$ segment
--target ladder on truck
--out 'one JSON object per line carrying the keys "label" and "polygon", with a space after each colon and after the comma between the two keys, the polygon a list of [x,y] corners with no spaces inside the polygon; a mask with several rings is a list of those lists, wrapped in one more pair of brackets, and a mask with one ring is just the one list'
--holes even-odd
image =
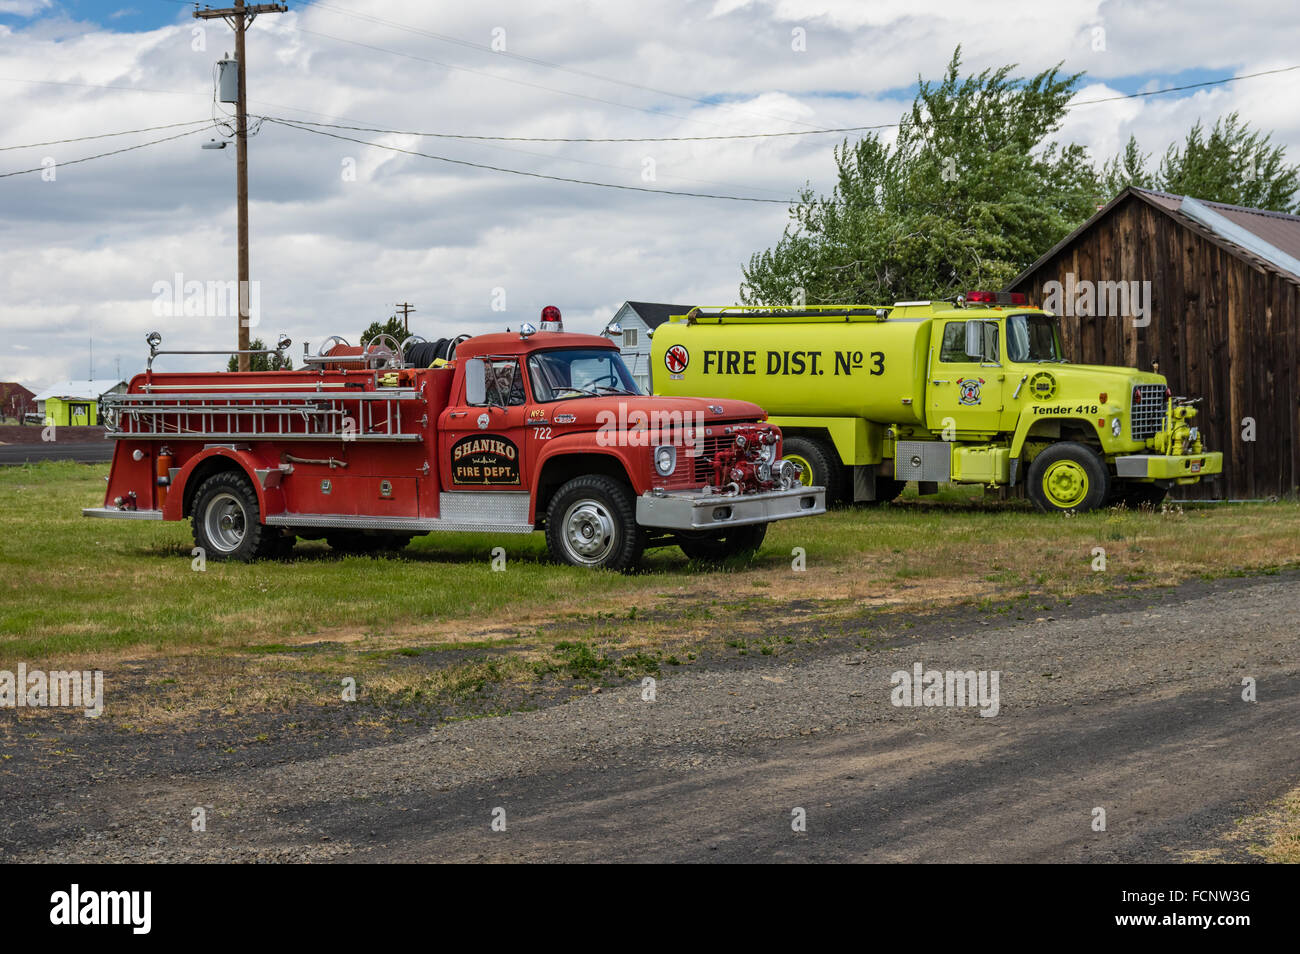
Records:
{"label": "ladder on truck", "polygon": [[[306,365],[357,363],[361,369],[375,372],[376,390],[343,389],[345,383],[327,379],[322,367],[319,379],[296,381],[281,388],[267,383],[263,391],[237,391],[238,384],[213,383],[207,386],[176,382],[176,375],[159,382],[154,377],[153,362],[160,355],[283,355],[292,342],[282,334],[275,348],[227,351],[161,350],[161,335],[154,331],[145,338],[150,348],[143,392],[107,394],[100,399],[101,420],[110,439],[201,439],[206,441],[267,440],[390,442],[421,442],[428,412],[417,408],[403,419],[403,403],[425,402],[423,387],[384,386],[377,377],[380,370],[404,367],[401,344],[382,334],[355,355],[335,357],[327,353],[303,358]],[[335,335],[322,346],[322,351],[336,343],[347,343]]]}
{"label": "ladder on truck", "polygon": [[421,442],[427,418],[418,408],[403,415],[403,404],[423,400],[422,388],[386,388],[374,391],[350,391],[345,394],[314,390],[237,393],[218,391],[190,391],[111,394],[100,399],[104,422],[109,438],[128,439],[278,440],[384,442]]}

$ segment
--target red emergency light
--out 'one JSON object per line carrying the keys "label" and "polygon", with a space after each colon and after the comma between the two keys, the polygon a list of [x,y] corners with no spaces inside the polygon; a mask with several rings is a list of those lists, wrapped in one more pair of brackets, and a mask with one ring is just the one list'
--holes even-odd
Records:
{"label": "red emergency light", "polygon": [[992,304],[1007,304],[1017,306],[1027,306],[1027,297],[1025,293],[1012,293],[976,290],[967,293],[966,298],[967,303]]}

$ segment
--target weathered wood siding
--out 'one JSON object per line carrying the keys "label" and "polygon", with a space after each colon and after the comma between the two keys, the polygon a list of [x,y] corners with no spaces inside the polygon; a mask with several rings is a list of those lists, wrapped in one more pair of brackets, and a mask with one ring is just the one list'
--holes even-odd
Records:
{"label": "weathered wood siding", "polygon": [[[1224,475],[1219,481],[1200,484],[1181,495],[1195,497],[1248,498],[1297,494],[1300,481],[1300,286],[1242,257],[1173,216],[1131,195],[1014,287],[1039,305],[1045,300],[1044,285],[1053,280],[1065,283],[1068,272],[1078,281],[1151,281],[1151,322],[1138,328],[1131,318],[1061,316],[1065,353],[1076,362],[1151,368],[1156,361],[1176,394],[1205,398],[1198,419],[1209,449],[1225,452]],[[1246,440],[1247,418],[1255,421],[1254,441]]]}

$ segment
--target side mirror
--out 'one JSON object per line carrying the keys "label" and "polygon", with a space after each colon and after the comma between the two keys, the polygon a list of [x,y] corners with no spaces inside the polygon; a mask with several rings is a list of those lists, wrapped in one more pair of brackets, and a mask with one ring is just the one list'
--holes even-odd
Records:
{"label": "side mirror", "polygon": [[466,361],[465,376],[466,404],[476,406],[486,404],[486,366],[484,360],[480,358],[471,358]]}
{"label": "side mirror", "polygon": [[984,355],[983,344],[984,324],[982,320],[974,319],[965,322],[965,356],[975,359],[982,359]]}

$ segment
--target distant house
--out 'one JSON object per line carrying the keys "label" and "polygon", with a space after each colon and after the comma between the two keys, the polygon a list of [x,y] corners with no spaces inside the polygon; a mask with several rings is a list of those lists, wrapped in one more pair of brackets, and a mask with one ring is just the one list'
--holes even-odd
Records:
{"label": "distant house", "polygon": [[0,423],[9,418],[13,418],[21,423],[25,413],[36,410],[35,397],[34,393],[24,386],[15,382],[0,382]]}
{"label": "distant house", "polygon": [[46,422],[58,426],[88,426],[98,424],[98,401],[104,394],[125,392],[127,386],[125,381],[112,382],[106,381],[63,381],[36,394],[33,399]]}
{"label": "distant house", "polygon": [[694,306],[628,301],[621,306],[612,320],[622,327],[621,352],[628,367],[638,384],[644,391],[649,392],[652,386],[652,370],[650,364],[651,338],[653,331],[671,317],[685,314]]}
{"label": "distant house", "polygon": [[[1189,488],[1188,495],[1245,498],[1295,494],[1300,486],[1300,216],[1241,207],[1129,187],[1009,283],[1008,290],[1027,292],[1031,301],[1060,314],[1065,351],[1072,361],[1151,368],[1156,363],[1175,394],[1205,399],[1197,420],[1210,448],[1224,453],[1223,478]],[[1143,298],[1150,312],[1136,319],[1116,316],[1114,307],[1099,315],[1104,289],[1110,299]],[[1072,307],[1084,293],[1096,296],[1089,308]]]}

